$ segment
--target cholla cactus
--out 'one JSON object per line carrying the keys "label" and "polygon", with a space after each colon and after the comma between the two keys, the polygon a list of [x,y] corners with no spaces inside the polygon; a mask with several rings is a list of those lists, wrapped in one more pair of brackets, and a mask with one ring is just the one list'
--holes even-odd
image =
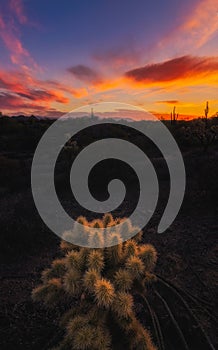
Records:
{"label": "cholla cactus", "polygon": [[[110,247],[94,249],[77,247],[66,242],[61,242],[61,249],[64,255],[62,259],[54,260],[50,268],[45,270],[42,275],[42,285],[36,288],[32,294],[34,300],[43,302],[50,307],[56,307],[61,306],[59,310],[68,310],[62,315],[60,326],[65,328],[65,336],[58,349],[68,350],[72,349],[83,350],[99,350],[118,349],[125,347],[130,349],[155,350],[150,336],[136,317],[134,309],[134,296],[138,293],[145,293],[147,285],[153,282],[155,278],[153,271],[157,258],[157,253],[153,246],[139,244],[142,235],[128,220],[121,233],[117,230],[115,224],[120,223],[124,219],[114,219],[111,214],[105,214],[102,220],[95,220],[88,222],[83,216],[77,220],[84,223],[83,233],[86,240],[94,240],[102,243],[110,241],[114,245]],[[104,234],[94,233],[90,234],[89,227],[101,228],[112,227],[108,238]],[[128,235],[130,231],[136,233],[135,237],[121,244],[121,235]],[[117,337],[115,329],[123,330],[123,337]]]}

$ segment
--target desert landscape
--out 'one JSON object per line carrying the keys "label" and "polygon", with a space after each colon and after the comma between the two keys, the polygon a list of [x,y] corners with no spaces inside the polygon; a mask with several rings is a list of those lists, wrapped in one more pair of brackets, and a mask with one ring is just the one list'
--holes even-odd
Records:
{"label": "desert landscape", "polygon": [[[217,118],[208,119],[205,131],[199,128],[206,122],[204,118],[199,120],[175,122],[165,121],[166,125],[175,137],[183,154],[187,177],[187,184],[184,202],[177,218],[164,234],[157,234],[157,226],[169,193],[169,180],[165,162],[156,149],[133,130],[131,134],[131,141],[148,152],[159,174],[160,194],[157,209],[143,233],[141,244],[152,244],[158,254],[154,275],[158,277],[154,284],[146,288],[146,302],[133,292],[135,312],[142,323],[149,331],[156,346],[160,349],[215,349],[217,344],[216,331],[216,262],[217,248],[216,244],[218,203],[217,198],[217,163],[218,149],[217,138],[210,139],[206,148],[194,134],[202,132],[207,133],[212,130],[217,130],[218,122]],[[37,303],[32,300],[31,294],[33,289],[39,285],[42,272],[51,265],[52,261],[64,256],[60,246],[61,240],[48,229],[41,219],[35,207],[31,192],[30,179],[31,163],[35,148],[42,134],[54,121],[46,119],[19,117],[9,118],[4,116],[0,119],[1,141],[1,228],[1,315],[2,319],[1,334],[1,349],[47,349],[56,347],[62,338],[64,331],[59,328],[61,311],[57,308],[45,308],[43,302]],[[76,218],[82,215],[91,220],[103,217],[81,208],[75,201],[67,183],[66,171],[81,149],[100,137],[122,137],[127,140],[133,123],[147,123],[145,122],[126,122],[126,126],[118,127],[117,123],[94,127],[94,131],[89,128],[66,145],[57,164],[55,178],[57,192],[66,211]],[[115,218],[128,217],[137,201],[138,185],[133,172],[126,166],[125,171],[121,171],[123,165],[114,159],[97,165],[90,176],[92,191],[98,199],[105,197],[105,185],[110,179],[123,174],[121,178],[127,186],[127,193],[124,203],[112,213]],[[117,347],[124,348],[124,344]]]}

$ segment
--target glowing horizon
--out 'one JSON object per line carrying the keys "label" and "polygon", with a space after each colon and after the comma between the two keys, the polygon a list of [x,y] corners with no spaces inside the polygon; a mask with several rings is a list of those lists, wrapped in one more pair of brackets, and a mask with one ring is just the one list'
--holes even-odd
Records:
{"label": "glowing horizon", "polygon": [[91,7],[86,0],[80,3],[73,3],[63,0],[61,6],[58,1],[52,1],[52,7],[40,0],[36,2],[20,0],[2,0],[0,7],[0,47],[1,51],[0,74],[0,110],[6,115],[19,115],[17,114],[57,117],[78,107],[93,103],[114,101],[126,103],[140,107],[160,117],[169,118],[174,105],[181,119],[190,119],[203,116],[206,102],[209,101],[209,116],[215,116],[218,110],[217,88],[218,84],[218,49],[216,44],[218,37],[218,4],[216,0],[202,0],[184,1],[178,4],[170,0],[163,2],[159,0],[154,4],[147,4],[142,0],[137,0],[137,5],[131,1],[122,2],[113,0],[109,3],[103,3],[99,0],[94,1]]}

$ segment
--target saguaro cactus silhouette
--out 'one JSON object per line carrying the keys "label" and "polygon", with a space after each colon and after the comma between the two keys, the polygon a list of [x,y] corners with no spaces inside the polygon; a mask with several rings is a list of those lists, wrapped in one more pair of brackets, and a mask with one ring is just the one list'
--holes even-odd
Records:
{"label": "saguaro cactus silhouette", "polygon": [[205,109],[204,111],[205,113],[205,119],[207,120],[209,112],[209,103],[207,100]]}
{"label": "saguaro cactus silhouette", "polygon": [[179,115],[180,114],[176,113],[176,106],[174,106],[173,111],[171,113],[171,124],[175,124],[178,119]]}
{"label": "saguaro cactus silhouette", "polygon": [[[148,244],[138,244],[141,238],[141,233],[137,234],[134,238],[124,243],[120,243],[120,233],[115,226],[116,222],[110,214],[105,214],[102,220],[95,220],[89,222],[84,218],[79,218],[80,222],[84,220],[87,226],[85,230],[89,240],[94,239],[103,241],[107,238],[102,235],[90,234],[89,227],[111,227],[110,239],[117,244],[111,247],[96,249],[83,248],[74,246],[64,241],[60,244],[64,254],[63,258],[53,261],[51,267],[42,273],[42,284],[33,291],[32,296],[35,301],[42,301],[49,307],[60,307],[63,311],[63,304],[66,312],[63,312],[60,324],[65,330],[65,337],[57,349],[98,350],[114,349],[155,350],[149,333],[142,325],[136,316],[134,308],[134,297],[136,293],[146,293],[146,286],[156,278],[152,272],[157,260],[157,253],[154,247]],[[129,221],[125,229],[137,231]]]}

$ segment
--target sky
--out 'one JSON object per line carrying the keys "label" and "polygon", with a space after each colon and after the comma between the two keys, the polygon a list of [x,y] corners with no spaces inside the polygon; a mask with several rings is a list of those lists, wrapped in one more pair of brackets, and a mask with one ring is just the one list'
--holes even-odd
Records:
{"label": "sky", "polygon": [[56,117],[87,104],[105,102],[118,102],[132,104],[161,117],[168,117],[174,106],[181,119],[203,116],[206,101],[209,101],[209,116],[215,115],[218,109],[218,0],[155,0],[151,1],[139,0],[45,0],[0,0],[0,111],[8,115],[18,115],[18,114]]}

